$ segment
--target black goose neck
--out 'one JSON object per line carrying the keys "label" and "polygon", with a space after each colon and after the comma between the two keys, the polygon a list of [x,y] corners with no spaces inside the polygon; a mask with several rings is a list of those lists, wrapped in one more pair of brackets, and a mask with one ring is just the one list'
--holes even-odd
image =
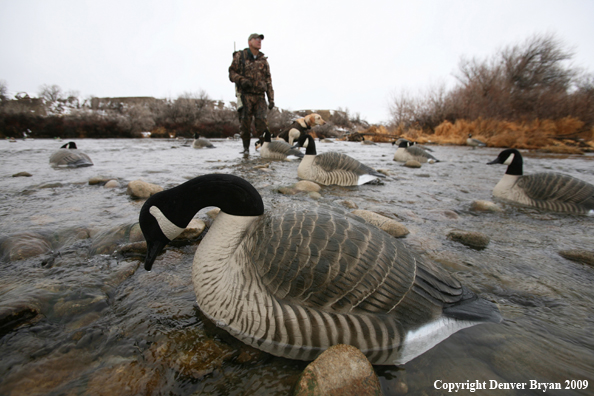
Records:
{"label": "black goose neck", "polygon": [[507,171],[506,169],[506,174],[512,175],[519,176],[523,175],[523,159],[519,151],[514,149],[512,149],[509,154],[514,156],[512,161],[508,166]]}
{"label": "black goose neck", "polygon": [[258,216],[264,214],[264,206],[261,196],[251,184],[242,178],[233,175],[219,174],[211,174],[197,177],[171,189],[155,194],[145,202],[141,211],[141,217],[145,211],[148,215],[151,206],[157,206],[169,220],[180,228],[185,228],[197,212],[203,208],[210,206],[218,207],[227,214],[239,216]]}
{"label": "black goose neck", "polygon": [[306,136],[307,142],[307,146],[305,154],[308,155],[315,155],[317,154],[315,146],[314,139],[309,135]]}

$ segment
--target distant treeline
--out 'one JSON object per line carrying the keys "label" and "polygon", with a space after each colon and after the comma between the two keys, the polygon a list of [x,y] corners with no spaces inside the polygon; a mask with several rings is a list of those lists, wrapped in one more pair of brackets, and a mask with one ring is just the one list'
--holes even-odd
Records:
{"label": "distant treeline", "polygon": [[[594,125],[594,75],[571,65],[573,53],[565,48],[553,34],[533,36],[520,44],[506,47],[486,59],[461,59],[456,77],[458,83],[452,88],[447,90],[444,84],[431,88],[417,97],[405,92],[395,93],[390,106],[393,129],[397,128],[403,131],[414,129],[426,134],[435,134],[444,122],[451,125],[461,122],[486,121],[478,124],[491,127],[507,122],[519,124],[532,122],[536,120],[550,120],[573,119],[572,124],[580,124],[578,133],[590,134]],[[481,130],[482,135],[499,131]]]}
{"label": "distant treeline", "polygon": [[[33,98],[24,93],[17,94],[12,100],[6,96],[6,85],[0,82],[0,137],[24,138],[24,133],[33,138],[130,138],[141,137],[143,132],[151,132],[151,137],[161,138],[178,137],[192,138],[195,132],[207,138],[229,138],[240,131],[235,102],[228,105],[222,102],[211,100],[204,91],[195,94],[187,92],[175,99],[158,99],[150,97],[104,98],[92,97],[84,100],[80,100],[77,93],[64,93],[57,85],[40,87],[39,97]],[[336,136],[345,130],[369,127],[366,123],[360,120],[359,115],[351,116],[348,109],[336,111],[324,111],[324,117],[328,124],[315,128],[321,136]],[[275,108],[268,113],[268,124],[272,133],[277,134],[289,126],[297,118],[303,116],[312,111],[293,112],[280,110]]]}

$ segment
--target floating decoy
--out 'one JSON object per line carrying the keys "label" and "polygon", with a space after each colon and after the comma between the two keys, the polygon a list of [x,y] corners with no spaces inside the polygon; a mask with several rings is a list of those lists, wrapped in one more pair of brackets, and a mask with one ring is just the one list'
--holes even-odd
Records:
{"label": "floating decoy", "polygon": [[52,154],[49,161],[50,165],[55,168],[58,167],[83,167],[92,166],[93,163],[88,155],[78,150],[75,142],[70,142],[65,144],[57,151]]}
{"label": "floating decoy", "polygon": [[392,145],[396,145],[399,146],[402,141],[405,141],[410,143],[409,146],[414,146],[422,149],[429,152],[433,152],[433,149],[430,148],[426,146],[418,144],[417,142],[411,141],[407,139],[403,138],[400,138],[395,141],[392,142]]}
{"label": "floating decoy", "polygon": [[466,142],[467,145],[472,147],[474,149],[477,147],[485,147],[486,145],[487,144],[478,139],[472,138],[472,134],[470,133],[469,132]]}
{"label": "floating decoy", "polygon": [[410,141],[402,140],[399,145],[394,155],[393,161],[406,162],[410,160],[415,160],[421,163],[429,163],[440,162],[435,157],[423,149],[416,146],[412,146]]}
{"label": "floating decoy", "polygon": [[520,152],[515,149],[507,149],[500,152],[497,158],[487,164],[501,164],[508,165],[506,172],[502,178],[493,189],[493,196],[521,204],[551,211],[594,215],[594,185],[568,175],[554,172],[544,172],[527,175],[523,175],[523,159]]}
{"label": "floating decoy", "polygon": [[310,135],[306,134],[301,137],[297,145],[302,146],[307,145],[305,155],[298,168],[298,177],[302,179],[313,181],[320,184],[325,185],[355,186],[364,184],[380,178],[384,178],[385,175],[376,171],[370,167],[343,153],[331,152],[327,152],[317,155],[314,139]]}
{"label": "floating decoy", "polygon": [[203,138],[202,139],[198,133],[194,133],[194,140],[192,144],[192,148],[198,149],[205,148],[215,148],[215,146],[207,139]]}
{"label": "floating decoy", "polygon": [[274,355],[292,359],[313,360],[328,347],[338,344],[350,344],[360,349],[372,364],[402,364],[423,353],[461,329],[486,322],[501,322],[501,317],[495,304],[476,296],[440,266],[412,252],[401,242],[383,231],[340,209],[310,205],[306,207],[280,206],[266,214],[260,194],[248,181],[233,175],[213,174],[201,176],[150,197],[140,211],[139,223],[147,243],[145,269],[150,271],[158,255],[168,243],[181,233],[198,211],[207,206],[217,206],[221,210],[195,253],[192,276],[198,306],[208,319],[246,344]]}
{"label": "floating decoy", "polygon": [[277,160],[281,160],[285,159],[289,156],[294,156],[299,158],[303,158],[304,154],[283,140],[279,140],[271,141],[271,135],[269,131],[264,132],[264,140],[260,148],[260,154],[261,158]]}

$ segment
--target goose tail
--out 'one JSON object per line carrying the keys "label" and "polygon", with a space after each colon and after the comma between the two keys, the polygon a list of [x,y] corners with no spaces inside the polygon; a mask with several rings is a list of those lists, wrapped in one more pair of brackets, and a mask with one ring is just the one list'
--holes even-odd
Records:
{"label": "goose tail", "polygon": [[444,308],[443,313],[446,316],[458,320],[477,322],[487,322],[500,323],[503,319],[496,304],[481,298],[468,290],[467,288],[463,287],[463,296],[461,300]]}

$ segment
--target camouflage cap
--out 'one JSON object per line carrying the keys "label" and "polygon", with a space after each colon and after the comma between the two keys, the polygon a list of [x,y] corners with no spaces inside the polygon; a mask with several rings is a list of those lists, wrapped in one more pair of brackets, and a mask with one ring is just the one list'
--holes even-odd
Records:
{"label": "camouflage cap", "polygon": [[262,34],[258,34],[254,33],[249,36],[248,41],[250,41],[252,39],[259,38],[263,40],[264,39],[264,35]]}

